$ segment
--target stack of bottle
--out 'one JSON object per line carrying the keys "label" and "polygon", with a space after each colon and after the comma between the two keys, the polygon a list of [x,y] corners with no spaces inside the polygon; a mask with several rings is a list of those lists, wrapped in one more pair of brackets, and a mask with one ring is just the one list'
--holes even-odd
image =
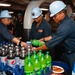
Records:
{"label": "stack of bottle", "polygon": [[[4,72],[2,73],[7,72],[17,75],[22,75],[23,74],[24,75],[24,60],[28,53],[28,50],[26,47],[26,49],[22,46],[16,45],[13,43],[8,43],[2,42],[4,43],[0,44],[0,68],[1,72]],[[29,52],[30,53],[32,53],[32,51]],[[3,75],[5,75],[4,73]]]}
{"label": "stack of bottle", "polygon": [[35,50],[31,56],[29,52],[28,55],[25,59],[24,62],[24,69],[25,75],[47,75],[48,72],[49,74],[50,75],[51,69],[51,64],[52,60],[51,55],[50,57],[48,50],[45,55],[41,52],[43,51],[41,49],[37,54]]}
{"label": "stack of bottle", "polygon": [[51,55],[50,57],[48,50],[45,55],[41,52],[43,51],[41,50],[37,53],[36,51],[32,52],[31,49],[31,42],[27,41],[29,42],[27,42],[28,46],[29,47],[25,48],[22,46],[16,45],[13,43],[8,43],[2,42],[4,43],[0,44],[0,72],[1,74],[0,75],[7,75],[5,74],[6,72],[10,74],[9,75],[11,74],[16,75],[47,75],[45,74],[49,71],[51,71],[51,64],[52,60]]}

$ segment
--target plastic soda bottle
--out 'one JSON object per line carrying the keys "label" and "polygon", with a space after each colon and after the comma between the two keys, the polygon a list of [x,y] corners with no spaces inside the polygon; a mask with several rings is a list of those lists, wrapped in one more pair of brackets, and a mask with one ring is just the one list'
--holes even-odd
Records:
{"label": "plastic soda bottle", "polygon": [[46,62],[47,66],[46,69],[46,73],[50,73],[49,74],[52,72],[51,67],[52,58],[49,54],[49,51],[47,51],[45,55]]}
{"label": "plastic soda bottle", "polygon": [[18,47],[15,52],[15,65],[19,65],[20,61],[20,57],[19,59],[20,55]]}
{"label": "plastic soda bottle", "polygon": [[44,72],[45,75],[46,72],[46,60],[43,53],[40,58],[41,68]]}
{"label": "plastic soda bottle", "polygon": [[3,62],[5,66],[7,62],[7,53],[3,47],[1,51],[1,55],[0,58],[2,64]]}
{"label": "plastic soda bottle", "polygon": [[37,55],[36,56],[36,51],[34,51],[31,57],[32,62],[34,63],[34,61]]}
{"label": "plastic soda bottle", "polygon": [[26,42],[28,46],[27,45],[27,50],[29,54],[31,51],[31,49],[32,45],[30,41],[28,41]]}
{"label": "plastic soda bottle", "polygon": [[25,50],[21,50],[20,53],[20,58],[19,58],[20,60],[20,64],[19,65],[21,69],[24,65],[24,61],[26,56],[25,54]]}
{"label": "plastic soda bottle", "polygon": [[7,65],[13,68],[15,67],[15,56],[12,49],[10,51],[9,49],[9,54],[7,58],[8,58],[7,64],[9,64]]}
{"label": "plastic soda bottle", "polygon": [[29,58],[30,60],[30,53],[27,54],[29,55],[25,58],[24,62],[24,66],[28,61]]}
{"label": "plastic soda bottle", "polygon": [[34,67],[29,57],[28,59],[28,63],[27,61],[26,65],[24,65],[24,69],[25,75],[34,75]]}
{"label": "plastic soda bottle", "polygon": [[45,55],[46,63],[47,63],[47,67],[50,67],[51,66],[52,58],[49,54],[49,51],[47,51]]}
{"label": "plastic soda bottle", "polygon": [[41,64],[38,58],[38,56],[36,56],[34,62],[34,66],[35,74],[40,75],[41,75]]}
{"label": "plastic soda bottle", "polygon": [[38,58],[40,59],[40,58],[42,54],[42,50],[38,50],[40,51],[37,53]]}

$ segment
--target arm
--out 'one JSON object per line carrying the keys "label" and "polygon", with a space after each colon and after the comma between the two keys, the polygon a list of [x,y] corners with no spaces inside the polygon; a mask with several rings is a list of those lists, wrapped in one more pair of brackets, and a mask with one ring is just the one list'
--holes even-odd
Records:
{"label": "arm", "polygon": [[[3,37],[9,41],[11,41],[17,44],[19,44],[20,42],[20,40],[12,35],[9,31],[5,26],[0,26],[0,33]],[[25,42],[21,42],[21,44],[25,47],[27,46]]]}
{"label": "arm", "polygon": [[19,41],[21,40],[15,37],[12,39],[12,43],[13,42],[17,44],[19,44],[25,47],[27,47],[27,44],[25,42]]}
{"label": "arm", "polygon": [[[62,28],[60,28],[56,32],[55,34],[53,34],[53,36],[51,37],[51,39],[50,39],[50,36],[49,37],[45,38],[45,40],[49,40],[48,42],[45,43],[45,45],[36,48],[35,50],[38,51],[38,50],[53,49],[56,45],[59,44],[60,42],[64,41],[65,38],[67,38],[67,36],[72,33],[71,27],[70,26],[67,26],[67,27],[62,27]],[[67,29],[66,29],[67,28]],[[50,40],[49,39],[50,39]]]}
{"label": "arm", "polygon": [[41,41],[48,41],[52,39],[52,36],[49,36],[44,38],[38,39]]}
{"label": "arm", "polygon": [[49,49],[46,45],[42,45],[42,46],[35,48],[33,46],[32,50],[34,51],[35,49],[37,51],[41,50],[45,50]]}

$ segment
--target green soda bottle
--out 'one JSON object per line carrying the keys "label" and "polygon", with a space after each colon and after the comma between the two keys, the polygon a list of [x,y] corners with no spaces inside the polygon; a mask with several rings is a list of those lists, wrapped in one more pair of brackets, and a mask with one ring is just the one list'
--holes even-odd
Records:
{"label": "green soda bottle", "polygon": [[32,62],[33,64],[36,57],[36,51],[34,51],[31,57]]}
{"label": "green soda bottle", "polygon": [[35,74],[40,75],[41,75],[41,64],[38,58],[38,56],[36,56],[34,62],[34,66]]}
{"label": "green soda bottle", "polygon": [[32,45],[34,46],[38,46],[38,42],[39,44],[38,40],[34,39],[35,40],[31,40]]}
{"label": "green soda bottle", "polygon": [[46,69],[46,73],[52,72],[51,66],[52,58],[49,54],[49,51],[47,51],[45,55],[46,62],[47,66]]}
{"label": "green soda bottle", "polygon": [[42,54],[40,58],[41,68],[42,71],[43,69],[45,75],[46,72],[46,68],[47,64],[46,66],[46,60],[44,56],[44,54]]}
{"label": "green soda bottle", "polygon": [[39,61],[42,54],[43,54],[42,51],[43,50],[39,50],[39,52],[37,54]]}
{"label": "green soda bottle", "polygon": [[34,75],[35,74],[34,71],[34,67],[32,63],[31,62],[30,58],[28,58],[28,61],[24,67],[24,69],[25,75]]}
{"label": "green soda bottle", "polygon": [[30,53],[27,54],[29,55],[25,58],[24,62],[24,66],[28,61],[29,58],[30,60]]}
{"label": "green soda bottle", "polygon": [[49,51],[47,51],[45,55],[46,63],[47,63],[47,67],[50,67],[51,66],[52,58],[49,54]]}

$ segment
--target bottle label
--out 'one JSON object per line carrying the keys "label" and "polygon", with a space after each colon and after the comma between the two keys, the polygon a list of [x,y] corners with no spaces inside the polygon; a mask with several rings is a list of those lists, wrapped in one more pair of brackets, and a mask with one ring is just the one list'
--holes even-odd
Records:
{"label": "bottle label", "polygon": [[15,64],[18,65],[19,65],[20,61],[20,58],[19,57],[15,57]]}
{"label": "bottle label", "polygon": [[9,65],[7,66],[14,67],[15,63],[15,59],[11,59],[11,61],[9,58],[7,64]]}
{"label": "bottle label", "polygon": [[1,57],[1,62],[4,63],[5,66],[7,61],[7,56],[3,57]]}
{"label": "bottle label", "polygon": [[24,67],[24,60],[20,59],[20,69],[23,65]]}

